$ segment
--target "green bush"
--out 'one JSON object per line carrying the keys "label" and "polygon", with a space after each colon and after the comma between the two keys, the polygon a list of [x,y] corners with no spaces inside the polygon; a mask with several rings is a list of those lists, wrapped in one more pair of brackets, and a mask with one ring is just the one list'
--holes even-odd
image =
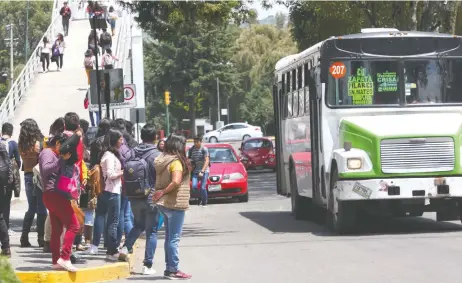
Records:
{"label": "green bush", "polygon": [[0,283],[20,283],[20,281],[17,277],[10,263],[8,258],[4,257],[0,257]]}

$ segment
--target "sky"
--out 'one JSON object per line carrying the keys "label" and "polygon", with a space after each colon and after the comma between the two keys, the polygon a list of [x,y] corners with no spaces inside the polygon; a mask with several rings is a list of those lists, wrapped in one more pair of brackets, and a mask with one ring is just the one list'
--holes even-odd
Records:
{"label": "sky", "polygon": [[267,10],[262,7],[260,1],[258,0],[254,0],[254,3],[251,4],[250,7],[258,11],[258,19],[263,19],[271,15],[275,15],[278,12],[282,12],[286,14],[288,14],[289,13],[288,8],[283,5],[279,5],[275,4],[274,3],[272,8]]}

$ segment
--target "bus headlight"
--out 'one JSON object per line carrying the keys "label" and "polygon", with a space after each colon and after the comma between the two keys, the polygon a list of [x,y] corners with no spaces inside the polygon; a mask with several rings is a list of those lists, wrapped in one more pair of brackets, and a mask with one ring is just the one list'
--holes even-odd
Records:
{"label": "bus headlight", "polygon": [[363,168],[362,167],[362,159],[358,158],[348,158],[347,161],[347,168],[351,170],[355,170]]}

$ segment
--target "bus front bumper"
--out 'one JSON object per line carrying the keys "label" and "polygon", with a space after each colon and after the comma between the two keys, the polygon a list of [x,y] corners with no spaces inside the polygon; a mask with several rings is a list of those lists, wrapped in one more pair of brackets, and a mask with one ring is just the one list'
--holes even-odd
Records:
{"label": "bus front bumper", "polygon": [[426,199],[443,198],[462,198],[462,177],[429,177],[425,178],[408,178],[386,179],[351,180],[338,180],[335,195],[338,200],[362,200],[373,199],[377,200],[382,199],[417,199],[422,198]]}

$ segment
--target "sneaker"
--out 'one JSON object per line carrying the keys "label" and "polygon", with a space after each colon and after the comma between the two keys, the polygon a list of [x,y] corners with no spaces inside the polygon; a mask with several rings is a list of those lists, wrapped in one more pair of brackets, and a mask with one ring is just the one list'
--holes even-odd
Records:
{"label": "sneaker", "polygon": [[124,246],[119,252],[119,256],[118,260],[121,261],[128,262],[129,258],[128,256],[129,252],[127,248],[127,247]]}
{"label": "sneaker", "polygon": [[98,254],[98,247],[97,247],[93,245],[91,245],[86,251],[85,253],[92,255],[94,255]]}
{"label": "sneaker", "polygon": [[8,231],[8,235],[10,236],[14,236],[16,234],[13,230],[9,229]]}
{"label": "sneaker", "polygon": [[59,265],[66,270],[70,272],[75,272],[78,270],[72,264],[70,260],[64,260],[61,258],[59,258],[57,262],[58,266]]}
{"label": "sneaker", "polygon": [[143,275],[154,275],[156,272],[156,270],[152,267],[143,266]]}
{"label": "sneaker", "polygon": [[106,256],[106,260],[111,261],[118,261],[119,259],[119,253],[118,253],[111,255],[107,254]]}
{"label": "sneaker", "polygon": [[166,271],[165,273],[164,271],[164,278],[171,280],[187,280],[192,278],[192,275],[187,274],[180,271],[174,272],[170,272]]}
{"label": "sneaker", "polygon": [[207,204],[202,204],[201,207],[206,208],[207,208]]}
{"label": "sneaker", "polygon": [[57,264],[54,264],[50,267],[54,270],[63,270],[62,266],[56,263]]}

